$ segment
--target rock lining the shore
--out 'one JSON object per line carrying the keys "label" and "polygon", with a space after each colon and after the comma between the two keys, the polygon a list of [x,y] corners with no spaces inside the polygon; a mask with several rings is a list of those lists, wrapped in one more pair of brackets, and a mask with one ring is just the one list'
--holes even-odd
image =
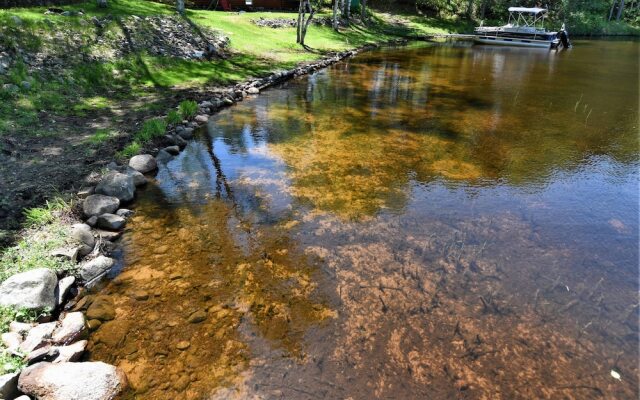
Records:
{"label": "rock lining the shore", "polygon": [[112,213],[116,211],[120,205],[120,201],[117,197],[107,196],[100,194],[94,194],[89,196],[84,200],[83,205],[83,210],[84,214],[88,217],[96,216],[107,213]]}
{"label": "rock lining the shore", "polygon": [[45,309],[54,310],[57,304],[55,293],[57,285],[57,276],[52,270],[41,268],[17,274],[10,277],[0,285],[0,304],[4,306],[11,306],[19,309],[40,310]]}
{"label": "rock lining the shore", "polygon": [[120,369],[102,362],[89,362],[77,363],[69,362],[56,364],[47,362],[42,362],[26,368],[20,375],[18,382],[18,389],[27,395],[35,397],[40,400],[112,400],[127,387],[127,381],[125,375]]}
{"label": "rock lining the shore", "polygon": [[135,185],[131,176],[114,171],[113,171],[106,174],[98,184],[95,189],[95,193],[117,198],[121,202],[127,202],[133,200],[135,193]]}

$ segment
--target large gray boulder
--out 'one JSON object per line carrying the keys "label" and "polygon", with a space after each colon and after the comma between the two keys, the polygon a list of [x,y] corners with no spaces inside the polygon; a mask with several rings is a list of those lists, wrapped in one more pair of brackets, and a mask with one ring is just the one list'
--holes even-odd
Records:
{"label": "large gray boulder", "polygon": [[83,204],[83,210],[84,214],[88,217],[96,216],[107,213],[113,213],[119,208],[120,204],[120,200],[116,197],[111,196],[107,196],[100,194],[95,194],[87,197]]}
{"label": "large gray boulder", "polygon": [[111,400],[115,398],[127,387],[127,381],[125,375],[121,370],[111,365],[100,362],[84,362],[80,363],[70,362],[53,364],[55,363],[42,362],[26,368],[21,374],[18,381],[18,387],[20,391],[39,400]]}
{"label": "large gray boulder", "polygon": [[9,278],[0,285],[0,305],[33,310],[41,309],[52,310],[56,307],[56,297],[57,277],[54,271],[42,268],[32,270],[14,275]]}
{"label": "large gray boulder", "polygon": [[111,171],[105,175],[97,186],[95,190],[97,194],[101,194],[118,198],[120,201],[125,202],[133,200],[135,193],[135,187],[133,179],[131,176],[114,171]]}
{"label": "large gray boulder", "polygon": [[79,266],[79,273],[82,278],[85,282],[90,282],[97,278],[101,277],[105,274],[111,269],[114,264],[115,260],[111,258],[102,256],[102,255],[98,257]]}
{"label": "large gray boulder", "polygon": [[138,155],[131,158],[129,162],[129,167],[133,168],[134,170],[138,171],[143,174],[148,173],[157,169],[157,164],[155,159],[152,155],[146,154]]}

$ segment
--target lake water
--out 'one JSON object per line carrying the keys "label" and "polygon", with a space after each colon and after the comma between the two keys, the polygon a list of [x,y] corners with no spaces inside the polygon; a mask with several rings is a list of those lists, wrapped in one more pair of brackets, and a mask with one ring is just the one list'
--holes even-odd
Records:
{"label": "lake water", "polygon": [[538,399],[638,399],[638,258],[639,254],[638,41],[576,41],[574,49],[559,51],[482,47],[461,43],[426,44],[369,52],[317,73],[268,90],[212,117],[206,130],[172,161],[161,165],[156,181],[141,193],[123,238],[124,269],[99,293],[115,305],[116,319],[103,324],[90,338],[91,359],[112,362],[125,369],[133,388],[129,396],[144,399]]}

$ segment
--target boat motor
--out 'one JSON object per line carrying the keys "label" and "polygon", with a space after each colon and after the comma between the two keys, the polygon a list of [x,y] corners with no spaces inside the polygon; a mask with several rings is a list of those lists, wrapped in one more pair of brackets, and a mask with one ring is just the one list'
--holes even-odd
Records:
{"label": "boat motor", "polygon": [[569,41],[569,36],[564,23],[563,24],[559,33],[560,39],[561,42],[564,47],[565,48],[569,48],[572,46],[570,40]]}

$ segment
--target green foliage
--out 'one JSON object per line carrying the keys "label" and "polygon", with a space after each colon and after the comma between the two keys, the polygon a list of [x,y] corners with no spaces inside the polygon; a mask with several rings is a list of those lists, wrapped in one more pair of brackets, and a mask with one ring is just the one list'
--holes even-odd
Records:
{"label": "green foliage", "polygon": [[57,212],[70,209],[71,205],[60,198],[57,198],[51,201],[47,201],[44,207],[31,208],[24,211],[25,219],[25,225],[29,227],[36,227],[48,224],[55,220]]}
{"label": "green foliage", "polygon": [[15,63],[13,67],[8,72],[7,76],[10,82],[14,84],[20,86],[21,82],[29,80],[29,76],[27,66],[20,60]]}
{"label": "green foliage", "polygon": [[194,101],[189,100],[185,100],[180,103],[179,107],[180,113],[183,119],[189,119],[195,116],[196,115],[198,106],[196,102]]}
{"label": "green foliage", "polygon": [[0,306],[0,333],[4,333],[8,331],[10,323],[14,321],[23,322],[27,323],[36,321],[39,316],[44,313],[36,310],[22,309],[16,309],[12,307],[6,306]]}
{"label": "green foliage", "polygon": [[178,124],[182,121],[182,117],[180,113],[176,110],[171,110],[167,115],[166,119],[167,123],[173,125]]}
{"label": "green foliage", "polygon": [[74,242],[69,235],[69,226],[61,222],[59,213],[52,213],[53,218],[46,211],[36,216],[32,224],[40,224],[29,229],[22,240],[12,247],[6,249],[0,256],[0,282],[15,274],[37,268],[45,268],[57,271],[72,271],[77,267],[74,263],[52,255],[52,251]]}
{"label": "green foliage", "polygon": [[14,355],[10,353],[4,348],[0,348],[0,374],[14,373],[21,370],[26,367],[26,363],[23,358]]}
{"label": "green foliage", "polygon": [[118,157],[123,158],[129,158],[134,156],[140,153],[141,149],[141,145],[138,142],[134,141],[125,147],[122,151],[118,152]]}
{"label": "green foliage", "polygon": [[156,138],[163,136],[167,128],[167,124],[165,120],[161,118],[154,118],[145,121],[140,131],[134,135],[136,140],[141,143],[145,143]]}
{"label": "green foliage", "polygon": [[[4,306],[0,306],[0,333],[8,332],[10,323],[14,321],[29,323],[36,321],[39,315],[44,313],[35,310],[19,309],[15,309],[11,307]],[[16,372],[24,368],[26,364],[23,358],[10,353],[4,348],[0,347],[0,374],[3,374]]]}

